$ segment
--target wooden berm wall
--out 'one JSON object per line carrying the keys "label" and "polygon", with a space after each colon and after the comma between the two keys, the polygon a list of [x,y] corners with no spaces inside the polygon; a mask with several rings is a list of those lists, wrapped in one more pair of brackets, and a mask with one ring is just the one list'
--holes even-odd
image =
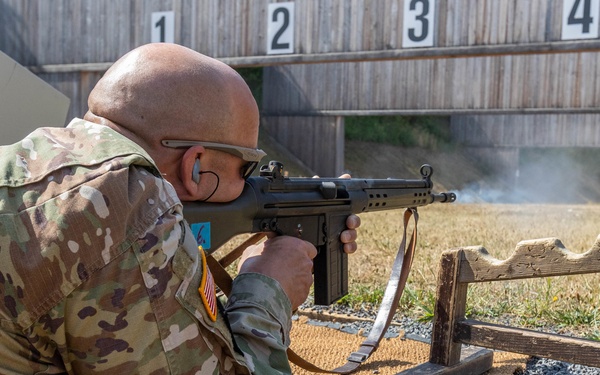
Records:
{"label": "wooden berm wall", "polygon": [[[309,166],[322,175],[338,174],[340,161],[335,158],[343,148],[343,117],[350,115],[399,114],[462,114],[585,113],[597,113],[600,106],[599,55],[600,39],[562,41],[561,37],[563,2],[542,0],[430,0],[436,17],[430,23],[434,46],[426,48],[403,48],[404,0],[351,1],[347,0],[294,0],[293,54],[271,55],[267,53],[268,7],[274,0],[139,0],[117,1],[75,0],[3,0],[0,4],[0,49],[21,64],[27,67],[72,99],[68,118],[85,114],[89,91],[112,62],[133,48],[151,41],[152,12],[174,11],[174,42],[222,60],[234,67],[265,66],[263,113],[271,131],[291,140],[285,147],[298,150],[300,159],[314,158],[320,162]],[[327,116],[307,121],[340,128],[331,132],[312,125],[302,125],[312,131],[281,130],[284,125],[307,124],[306,116]],[[317,139],[331,147],[315,157],[322,150],[303,146]],[[588,123],[591,130],[584,130],[584,134],[594,133],[597,120],[594,116]],[[325,139],[325,134],[334,134],[337,138]]]}

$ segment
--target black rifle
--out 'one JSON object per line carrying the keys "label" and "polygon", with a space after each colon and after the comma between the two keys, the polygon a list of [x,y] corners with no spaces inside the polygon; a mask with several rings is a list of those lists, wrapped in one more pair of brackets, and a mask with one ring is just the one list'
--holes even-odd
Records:
{"label": "black rifle", "polygon": [[283,165],[275,160],[261,167],[259,177],[249,177],[242,193],[236,200],[226,203],[186,202],[184,206],[184,216],[193,228],[201,228],[197,237],[199,244],[203,244],[209,254],[236,235],[244,233],[275,232],[280,235],[296,236],[312,243],[319,251],[314,261],[314,304],[329,305],[348,293],[348,272],[347,255],[343,250],[339,236],[345,228],[348,215],[366,212],[423,206],[436,202],[455,202],[455,193],[432,194],[431,176],[434,170],[428,165],[423,165],[420,170],[422,178],[413,180],[401,179],[284,178]]}

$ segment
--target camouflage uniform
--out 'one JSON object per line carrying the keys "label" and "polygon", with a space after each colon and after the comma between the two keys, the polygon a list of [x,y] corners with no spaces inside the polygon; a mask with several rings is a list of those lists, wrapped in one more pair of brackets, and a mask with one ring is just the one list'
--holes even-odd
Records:
{"label": "camouflage uniform", "polygon": [[209,317],[198,289],[201,279],[208,274],[188,225],[182,217],[182,206],[172,186],[161,177],[152,160],[143,149],[110,128],[75,119],[67,128],[41,128],[14,145],[0,147],[0,374],[29,373],[192,374],[290,373],[286,353],[291,325],[290,302],[275,281],[260,274],[245,274],[236,279],[228,302],[214,322]]}

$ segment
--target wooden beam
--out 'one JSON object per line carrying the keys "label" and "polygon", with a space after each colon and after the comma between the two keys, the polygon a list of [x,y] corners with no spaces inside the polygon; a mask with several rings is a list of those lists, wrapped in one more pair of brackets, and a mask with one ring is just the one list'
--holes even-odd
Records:
{"label": "wooden beam", "polygon": [[[307,64],[341,62],[353,62],[393,60],[439,59],[507,55],[542,54],[562,53],[595,52],[600,51],[600,40],[596,39],[577,41],[564,41],[516,44],[463,46],[401,49],[396,49],[377,51],[339,52],[303,54],[271,55],[232,57],[218,57],[219,60],[235,68],[299,64]],[[27,68],[35,73],[62,73],[82,71],[95,72],[107,70],[113,62],[103,62],[99,63],[57,64],[33,66]]]}
{"label": "wooden beam", "polygon": [[497,108],[475,109],[464,108],[462,109],[442,109],[438,108],[426,109],[392,109],[386,110],[374,109],[354,110],[350,109],[344,110],[308,110],[305,112],[297,112],[293,111],[285,112],[269,112],[265,111],[260,115],[267,116],[411,116],[424,115],[439,116],[462,115],[520,115],[543,114],[587,114],[600,113],[600,107],[597,106],[593,107],[571,108],[561,108],[557,107],[549,108]]}
{"label": "wooden beam", "polygon": [[478,247],[465,248],[460,251],[461,257],[461,265],[459,282],[466,283],[509,280],[542,277],[548,277],[575,274],[595,273],[599,272],[600,266],[598,262],[600,258],[600,235],[590,250],[582,254],[572,252],[566,249],[560,240],[553,238],[539,239],[519,242],[514,253],[506,260],[500,261],[492,257],[484,248]]}
{"label": "wooden beam", "polygon": [[532,355],[595,367],[600,367],[600,342],[591,340],[541,332],[525,329],[499,325],[473,320],[465,320],[457,323],[455,340],[467,344],[524,354]]}
{"label": "wooden beam", "polygon": [[452,366],[445,366],[429,362],[424,363],[402,372],[396,375],[477,375],[485,373],[491,369],[493,365],[493,351],[472,346],[470,347],[466,347],[462,350],[462,354],[459,362]]}
{"label": "wooden beam", "polygon": [[114,62],[105,62],[103,63],[90,63],[68,64],[54,64],[35,66],[31,66],[27,68],[31,71],[36,74],[45,73],[61,73],[84,72],[105,72]]}
{"label": "wooden beam", "polygon": [[593,39],[575,42],[565,41],[519,44],[487,45],[423,48],[397,49],[378,51],[340,52],[322,53],[260,56],[225,58],[220,58],[220,60],[234,67],[269,66],[276,65],[342,62],[376,61],[387,60],[407,60],[430,59],[475,57],[505,55],[544,54],[555,53],[600,52],[600,40]]}

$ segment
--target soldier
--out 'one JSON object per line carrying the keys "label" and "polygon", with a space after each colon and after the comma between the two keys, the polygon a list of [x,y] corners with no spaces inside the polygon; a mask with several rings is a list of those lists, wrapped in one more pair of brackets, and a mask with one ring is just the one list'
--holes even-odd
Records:
{"label": "soldier", "polygon": [[[310,243],[288,236],[275,237],[247,249],[227,303],[221,308],[215,301],[215,288],[202,251],[198,251],[195,239],[182,215],[182,201],[228,202],[238,197],[257,160],[244,160],[227,150],[248,148],[256,150],[259,119],[257,106],[243,79],[227,65],[175,44],[150,44],[135,49],[115,62],[89,95],[89,111],[83,119],[75,119],[65,128],[39,128],[18,143],[0,148],[0,289],[2,300],[0,311],[0,373],[244,374],[291,373],[285,350],[290,343],[291,314],[306,298],[312,281],[311,269],[316,250]],[[341,236],[345,252],[354,253],[358,217],[351,215]],[[170,139],[221,143],[225,147],[216,149],[201,143],[182,149],[165,147],[161,141]]]}

